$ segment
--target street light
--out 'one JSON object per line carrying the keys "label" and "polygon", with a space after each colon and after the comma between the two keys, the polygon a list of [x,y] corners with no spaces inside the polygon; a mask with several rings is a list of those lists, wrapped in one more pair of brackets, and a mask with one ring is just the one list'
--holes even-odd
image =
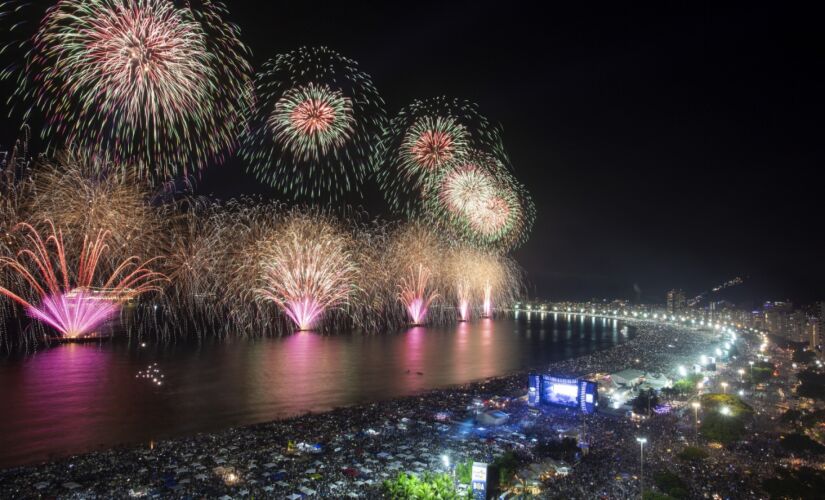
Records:
{"label": "street light", "polygon": [[738,368],[738,373],[740,377],[740,382],[744,381],[743,380],[744,369],[740,368],[739,370]]}
{"label": "street light", "polygon": [[726,390],[728,386],[728,383],[726,382],[721,382],[721,384],[720,384],[723,389],[723,391],[726,395]]}
{"label": "street light", "polygon": [[644,488],[643,485],[643,475],[644,471],[643,466],[643,452],[644,446],[647,441],[647,437],[637,437],[636,439],[640,444],[640,497],[644,498],[643,497]]}
{"label": "street light", "polygon": [[450,468],[450,460],[448,455],[444,454],[441,457],[443,463],[445,467],[450,473],[452,477],[453,481],[455,481],[455,470]]}
{"label": "street light", "polygon": [[753,369],[754,361],[749,361],[750,368],[750,372],[751,380],[753,379]]}
{"label": "street light", "polygon": [[727,416],[731,415],[731,411],[729,407],[727,406],[722,406],[720,410],[721,414]]}
{"label": "street light", "polygon": [[698,442],[698,410],[699,410],[701,406],[699,402],[698,401],[694,401],[691,405],[693,408],[695,412],[695,438]]}

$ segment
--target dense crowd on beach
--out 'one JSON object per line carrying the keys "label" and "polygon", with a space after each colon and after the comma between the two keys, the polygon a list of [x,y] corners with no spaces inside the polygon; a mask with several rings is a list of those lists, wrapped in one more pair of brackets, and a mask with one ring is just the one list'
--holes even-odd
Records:
{"label": "dense crowd on beach", "polygon": [[[647,436],[645,474],[674,469],[689,483],[691,497],[747,498],[759,496],[760,479],[771,472],[772,464],[764,460],[768,436],[718,450],[701,464],[680,462],[674,456],[695,438],[691,418],[683,418],[685,408],[641,420],[603,413],[585,417],[574,410],[546,408],[538,412],[525,403],[527,380],[525,372],[395,400],[337,409],[329,412],[154,443],[149,447],[127,447],[62,459],[45,464],[0,470],[0,497],[9,498],[63,497],[68,498],[162,497],[259,498],[374,498],[381,495],[383,481],[402,473],[449,472],[444,456],[452,465],[470,460],[491,463],[506,452],[514,452],[526,460],[541,460],[534,453],[535,442],[573,429],[588,449],[566,475],[558,475],[542,495],[551,498],[627,498],[639,496],[640,449],[636,437]],[[547,371],[579,376],[614,372],[631,366],[662,373],[705,350],[718,337],[715,332],[642,322],[631,322],[628,341],[614,348],[554,363]],[[502,401],[510,418],[506,425],[483,429],[475,419],[479,405],[493,400]]]}

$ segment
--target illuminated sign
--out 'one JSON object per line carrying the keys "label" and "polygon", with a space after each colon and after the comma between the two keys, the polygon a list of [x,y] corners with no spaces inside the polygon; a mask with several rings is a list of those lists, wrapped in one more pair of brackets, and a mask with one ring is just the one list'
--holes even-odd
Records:
{"label": "illuminated sign", "polygon": [[541,402],[571,407],[578,407],[579,388],[577,379],[569,379],[556,377],[548,375],[542,375],[541,380]]}
{"label": "illuminated sign", "polygon": [[540,402],[540,398],[541,380],[538,374],[530,374],[529,377],[528,400],[528,405],[533,406],[537,406]]}
{"label": "illuminated sign", "polygon": [[471,474],[472,488],[473,498],[479,500],[486,500],[487,463],[473,462]]}
{"label": "illuminated sign", "polygon": [[[528,404],[534,406],[540,403],[564,406],[571,408],[578,408],[585,413],[589,414],[595,412],[598,402],[598,391],[596,382],[581,379],[560,377],[549,375],[543,375],[529,374]],[[538,401],[536,401],[536,394],[538,394]]]}

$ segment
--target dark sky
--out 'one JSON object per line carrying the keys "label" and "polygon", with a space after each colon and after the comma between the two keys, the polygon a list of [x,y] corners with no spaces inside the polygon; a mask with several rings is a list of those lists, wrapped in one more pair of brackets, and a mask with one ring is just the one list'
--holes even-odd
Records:
{"label": "dark sky", "polygon": [[[697,2],[681,6],[572,6],[582,2],[502,2],[229,2],[232,15],[254,53],[256,66],[275,54],[305,45],[324,44],[355,60],[372,76],[392,114],[415,98],[448,95],[478,102],[481,112],[504,127],[504,141],[519,178],[530,188],[539,214],[529,242],[514,254],[527,271],[532,295],[553,298],[627,297],[662,301],[667,288],[680,287],[696,293],[738,275],[746,276],[750,299],[790,298],[800,303],[825,298],[822,185],[818,174],[823,164],[822,36],[813,12],[780,11],[752,6],[727,11]],[[225,197],[244,192],[273,193],[234,164],[208,169],[198,188]],[[381,213],[381,203],[367,208]]]}

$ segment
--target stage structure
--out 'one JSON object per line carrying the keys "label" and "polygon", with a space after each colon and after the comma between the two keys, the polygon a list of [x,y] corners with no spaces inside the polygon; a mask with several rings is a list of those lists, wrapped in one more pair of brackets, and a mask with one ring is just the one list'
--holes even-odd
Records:
{"label": "stage structure", "polygon": [[553,375],[532,373],[529,376],[528,405],[535,406],[546,404],[580,409],[584,414],[591,414],[595,412],[598,405],[598,383],[582,379],[562,377]]}

